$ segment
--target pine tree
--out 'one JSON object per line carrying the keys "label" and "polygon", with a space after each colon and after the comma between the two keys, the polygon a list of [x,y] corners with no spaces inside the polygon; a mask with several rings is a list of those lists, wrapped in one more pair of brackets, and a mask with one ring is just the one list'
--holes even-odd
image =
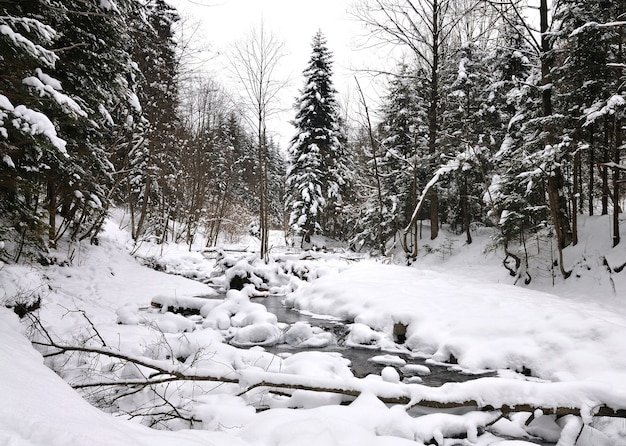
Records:
{"label": "pine tree", "polygon": [[[60,117],[55,120],[77,162],[65,178],[58,176],[49,180],[49,186],[58,196],[56,205],[61,219],[57,237],[65,232],[72,239],[82,239],[95,236],[104,220],[109,204],[109,192],[114,183],[112,168],[109,159],[114,123],[111,119],[111,112],[121,103],[126,102],[129,94],[128,78],[134,71],[131,56],[126,48],[128,37],[127,18],[135,15],[139,9],[137,2],[130,0],[118,1],[115,5],[94,1],[69,0],[51,2],[50,15],[53,26],[59,30],[60,36],[55,45],[59,50],[60,57],[53,74],[68,91],[80,98],[80,103],[87,114],[78,122]],[[50,228],[51,236],[55,225],[50,217]]]}
{"label": "pine tree", "polygon": [[[47,0],[39,1],[9,2],[0,21],[3,31],[0,36],[0,53],[3,57],[0,75],[2,79],[1,93],[6,99],[1,107],[3,125],[2,156],[4,163],[1,176],[7,180],[0,200],[7,209],[3,213],[9,232],[19,233],[20,247],[29,239],[37,242],[37,250],[44,250],[65,233],[74,241],[96,236],[106,214],[108,191],[112,179],[107,150],[110,140],[112,120],[109,111],[127,97],[126,78],[131,69],[130,59],[123,47],[127,41],[123,18],[136,3],[122,1],[112,10],[108,2],[70,0],[66,1]],[[19,258],[21,247],[14,257]]]}
{"label": "pine tree", "polygon": [[[554,71],[555,98],[556,106],[567,116],[560,130],[558,138],[572,140],[571,151],[573,177],[571,206],[574,243],[576,239],[576,214],[583,211],[584,197],[588,197],[588,213],[593,216],[594,208],[596,162],[604,164],[600,171],[601,183],[601,212],[606,215],[609,211],[609,196],[613,194],[613,202],[620,202],[614,197],[619,194],[619,170],[613,171],[614,184],[612,194],[610,190],[608,162],[620,163],[620,149],[626,96],[620,91],[623,78],[621,69],[609,68],[609,63],[616,67],[623,63],[624,34],[620,26],[597,27],[597,23],[619,22],[623,9],[622,2],[602,2],[590,3],[579,0],[566,0],[561,3],[556,18],[559,24],[558,40],[554,48],[555,57],[563,61]],[[612,236],[615,245],[619,242],[619,226],[616,216]],[[583,193],[583,177],[587,177],[587,193]],[[583,170],[583,158],[587,158],[588,169]]]}
{"label": "pine tree", "polygon": [[[380,183],[382,201],[381,205],[376,194],[365,193],[365,201],[359,205],[363,214],[359,219],[357,235],[352,241],[355,246],[367,246],[378,249],[408,225],[415,207],[420,189],[425,183],[428,167],[426,161],[428,156],[427,141],[428,134],[426,102],[421,93],[423,87],[420,72],[411,69],[405,64],[401,64],[389,83],[387,95],[383,99],[381,111],[382,120],[377,129],[377,139],[380,143],[376,149],[376,166],[374,166],[374,155],[371,148],[365,149],[366,168],[361,178],[367,191],[375,190]],[[378,179],[374,178],[378,172]]]}
{"label": "pine tree", "polygon": [[533,55],[533,50],[526,43],[521,32],[515,27],[515,21],[511,18],[512,25],[505,26],[502,30],[501,41],[495,53],[493,62],[495,81],[493,85],[494,94],[498,99],[495,107],[502,121],[506,123],[506,132],[500,142],[499,150],[491,157],[493,168],[489,186],[484,196],[489,208],[489,215],[500,231],[497,240],[504,248],[507,259],[511,258],[515,259],[516,266],[510,268],[514,275],[521,273],[522,260],[511,247],[515,242],[522,246],[527,237],[546,227],[546,223],[549,219],[549,211],[546,201],[541,170],[536,168],[535,154],[537,150],[535,140],[542,131],[534,124],[540,120],[541,112],[541,94],[537,87],[540,77]]}
{"label": "pine tree", "polygon": [[424,161],[427,156],[427,106],[424,98],[421,93],[423,86],[421,73],[409,70],[407,66],[402,66],[398,75],[391,83],[389,93],[383,106],[384,116],[380,126],[381,142],[384,154],[380,164],[387,196],[394,196],[398,206],[393,227],[394,233],[398,230],[403,229],[409,222],[415,207],[419,190],[424,184],[426,166]]}
{"label": "pine tree", "polygon": [[[50,116],[42,111],[44,107],[55,108],[55,101],[41,96],[34,89],[24,84],[24,79],[31,79],[31,84],[41,77],[54,68],[59,58],[52,50],[54,40],[58,38],[58,32],[50,26],[43,13],[45,8],[36,2],[12,2],[3,6],[3,13],[0,18],[0,116],[0,240],[20,243],[6,243],[2,253],[2,260],[19,259],[24,244],[35,243],[37,249],[45,249],[45,219],[42,208],[47,172],[51,167],[63,164],[69,156],[67,152],[66,141],[60,137]],[[51,78],[46,78],[48,84],[53,82]]]}
{"label": "pine tree", "polygon": [[494,61],[490,50],[474,42],[465,42],[442,71],[443,86],[441,136],[438,140],[438,144],[448,157],[457,157],[458,168],[444,180],[448,183],[441,186],[440,205],[444,222],[448,223],[454,228],[459,227],[467,235],[466,242],[471,244],[470,222],[482,219],[480,212],[489,168],[490,160],[503,136],[503,123],[497,107],[497,97],[494,91],[497,80],[494,76]]}
{"label": "pine tree", "polygon": [[[126,88],[124,97],[112,104],[111,118],[114,123],[113,139],[110,152],[110,160],[116,170],[115,199],[129,207],[131,232],[134,239],[147,234],[165,239],[168,225],[173,214],[175,203],[174,178],[179,166],[178,149],[186,146],[178,137],[183,130],[177,114],[178,100],[178,63],[173,27],[178,19],[176,12],[161,0],[152,0],[140,3],[133,0],[127,0],[117,3],[117,11],[123,7],[119,35],[124,37],[122,51],[124,65],[117,70],[116,82]],[[107,59],[107,64],[117,67],[114,62]]]}
{"label": "pine tree", "polygon": [[287,186],[288,191],[287,209],[290,213],[289,226],[294,233],[301,236],[303,242],[310,242],[311,235],[318,234],[335,235],[340,221],[342,199],[348,175],[347,160],[338,111],[339,107],[335,98],[336,92],[331,79],[332,73],[332,55],[326,45],[326,40],[319,30],[312,41],[312,53],[308,66],[304,71],[305,85],[296,104],[297,113],[294,123],[296,133],[291,142],[288,153]]}

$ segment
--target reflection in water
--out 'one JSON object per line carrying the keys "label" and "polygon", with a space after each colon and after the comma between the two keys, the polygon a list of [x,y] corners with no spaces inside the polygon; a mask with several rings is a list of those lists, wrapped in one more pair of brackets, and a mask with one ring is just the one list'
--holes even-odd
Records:
{"label": "reflection in water", "polygon": [[[381,350],[362,348],[352,348],[343,346],[342,342],[348,331],[346,324],[340,321],[313,317],[288,308],[281,304],[282,296],[271,296],[266,298],[252,298],[251,301],[265,305],[268,311],[275,314],[280,322],[292,325],[297,322],[306,322],[313,326],[319,327],[336,335],[339,344],[321,348],[315,348],[316,351],[331,352],[337,352],[351,361],[351,368],[355,376],[363,377],[369,374],[380,374],[385,365],[370,361],[371,357],[382,355]],[[420,374],[423,384],[433,386],[439,386],[447,382],[460,382],[487,376],[491,376],[495,374],[468,374],[455,370],[448,366],[429,363],[423,358],[415,358],[408,355],[395,352],[389,352],[400,357],[408,364],[425,366],[431,371],[428,375]],[[294,353],[313,350],[309,348],[294,347],[287,344],[281,344],[267,350],[278,353],[283,352]],[[401,376],[406,379],[410,379],[413,375],[407,373],[404,377],[402,371],[398,370]]]}

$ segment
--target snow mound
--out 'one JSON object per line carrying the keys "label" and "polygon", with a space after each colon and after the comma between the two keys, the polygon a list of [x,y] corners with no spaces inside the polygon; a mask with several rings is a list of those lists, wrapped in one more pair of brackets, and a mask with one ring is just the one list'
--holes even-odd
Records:
{"label": "snow mound", "polygon": [[256,323],[256,324],[243,327],[238,329],[231,341],[232,344],[239,347],[259,345],[264,346],[273,346],[280,342],[282,334],[281,330],[276,325],[268,323]]}
{"label": "snow mound", "polygon": [[623,307],[604,308],[592,300],[585,302],[568,300],[549,294],[496,283],[487,283],[477,278],[461,277],[456,281],[447,273],[362,261],[341,272],[323,277],[287,296],[285,300],[287,306],[339,317],[353,316],[354,321],[346,345],[374,348],[393,346],[394,321],[403,321],[407,326],[405,347],[437,362],[457,363],[462,368],[471,372],[507,369],[553,381],[568,381],[585,380],[602,382],[621,387],[626,379],[626,358],[623,347],[626,330]]}
{"label": "snow mound", "polygon": [[386,354],[384,355],[380,355],[369,358],[369,361],[379,364],[397,366],[406,366],[406,361],[400,357],[395,355]]}
{"label": "snow mound", "polygon": [[251,302],[249,296],[254,293],[249,287],[241,291],[232,289],[228,291],[225,300],[207,303],[201,308],[201,314],[205,317],[202,326],[206,329],[214,329],[229,332],[233,337],[231,342],[235,345],[241,346],[262,345],[274,345],[281,340],[282,334],[275,315],[267,311],[266,307],[258,303]]}
{"label": "snow mound", "polygon": [[336,343],[336,340],[332,333],[327,332],[319,327],[314,327],[305,322],[296,322],[286,331],[284,338],[285,342],[291,346],[303,348],[321,348]]}
{"label": "snow mound", "polygon": [[196,328],[196,324],[190,319],[180,315],[172,313],[162,313],[154,311],[141,311],[136,305],[128,304],[117,309],[117,323],[125,325],[144,325],[149,326],[163,333],[173,333],[188,332],[192,331]]}
{"label": "snow mound", "polygon": [[163,313],[167,311],[172,312],[186,314],[200,314],[200,310],[207,304],[207,299],[196,297],[176,296],[158,295],[152,298],[151,303],[153,307],[161,309]]}

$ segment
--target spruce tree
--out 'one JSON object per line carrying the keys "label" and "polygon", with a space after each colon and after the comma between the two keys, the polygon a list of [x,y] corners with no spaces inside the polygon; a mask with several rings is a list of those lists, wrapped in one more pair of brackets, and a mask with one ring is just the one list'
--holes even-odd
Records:
{"label": "spruce tree", "polygon": [[134,18],[135,24],[131,33],[134,37],[133,54],[141,74],[137,79],[137,93],[142,109],[142,116],[145,121],[144,144],[137,160],[140,164],[136,177],[136,184],[143,186],[139,192],[141,199],[141,208],[140,219],[136,228],[136,236],[149,235],[159,235],[163,240],[169,224],[169,217],[172,213],[175,200],[176,176],[182,154],[176,152],[182,145],[178,139],[180,124],[177,113],[178,101],[178,61],[173,26],[179,19],[177,12],[162,0],[150,0],[145,7],[145,17]]}
{"label": "spruce tree", "polygon": [[383,105],[383,120],[379,128],[383,153],[383,157],[380,164],[383,172],[382,180],[388,197],[394,197],[397,204],[397,210],[394,216],[393,232],[404,228],[410,221],[421,188],[425,184],[426,166],[424,161],[427,156],[427,105],[422,93],[423,86],[422,79],[422,73],[402,66],[398,75],[390,82],[389,92]]}
{"label": "spruce tree", "polygon": [[287,188],[287,210],[290,214],[289,227],[296,234],[302,236],[302,241],[308,243],[313,234],[336,235],[341,213],[342,197],[345,188],[348,169],[338,111],[339,107],[335,97],[336,93],[331,79],[332,73],[332,53],[327,49],[325,36],[319,30],[312,41],[312,53],[308,66],[303,72],[305,80],[301,95],[296,104],[297,115],[294,123],[296,133],[291,142],[288,153]]}
{"label": "spruce tree", "polygon": [[8,239],[21,239],[12,255],[17,260],[26,242],[35,242],[35,251],[43,251],[64,234],[75,240],[96,236],[106,214],[108,190],[112,179],[107,150],[113,123],[109,111],[127,98],[126,79],[131,69],[130,58],[122,46],[127,42],[124,15],[134,9],[135,2],[120,2],[116,9],[108,9],[108,3],[74,0],[37,1],[11,2],[5,6],[0,22],[3,31],[0,35],[0,96],[5,99],[0,106],[0,154],[3,161],[0,171],[0,212],[4,217],[1,226]]}
{"label": "spruce tree", "polygon": [[451,175],[447,176],[440,189],[440,206],[444,223],[448,223],[466,233],[466,243],[471,243],[470,223],[481,219],[480,210],[481,200],[475,198],[485,195],[485,182],[489,169],[490,160],[504,134],[502,116],[498,111],[498,97],[493,91],[499,80],[495,75],[497,71],[493,65],[497,62],[489,49],[474,42],[466,42],[448,62],[442,71],[442,110],[441,135],[438,139],[439,146],[448,157],[455,156],[458,162],[458,166]]}
{"label": "spruce tree", "polygon": [[[352,241],[355,246],[368,246],[377,249],[381,248],[381,237],[384,244],[408,225],[417,202],[417,198],[426,181],[428,167],[425,161],[428,156],[427,143],[428,128],[427,123],[427,105],[425,99],[421,93],[423,88],[421,71],[409,68],[406,64],[400,64],[397,72],[391,79],[381,108],[382,120],[377,128],[377,139],[381,142],[376,151],[376,168],[374,168],[374,153],[364,153],[366,161],[361,179],[364,183],[364,202],[360,204],[360,216],[357,226],[357,233]],[[378,204],[378,198],[369,191],[378,187],[380,183],[382,204]],[[362,144],[366,147],[372,144]]]}
{"label": "spruce tree", "polygon": [[[504,247],[506,257],[505,262],[510,258],[515,260],[516,267],[509,267],[512,274],[522,274],[525,268],[519,255],[525,255],[526,251],[516,249],[516,244],[523,245],[526,237],[546,227],[546,223],[549,219],[549,212],[545,197],[545,190],[542,185],[541,170],[536,168],[536,143],[533,142],[542,131],[535,123],[540,120],[541,106],[541,93],[536,86],[540,78],[540,73],[532,56],[533,52],[516,26],[505,26],[502,30],[501,40],[493,61],[495,81],[493,85],[494,94],[498,99],[494,106],[506,124],[506,132],[497,151],[491,158],[493,168],[489,186],[484,197],[489,209],[490,216],[500,231],[496,241]],[[526,257],[524,265],[529,264]],[[526,281],[530,280],[530,276],[526,276]]]}
{"label": "spruce tree", "polygon": [[46,84],[53,83],[51,78],[43,77],[58,63],[58,55],[51,50],[58,33],[44,17],[45,8],[36,2],[11,3],[3,6],[3,12],[0,18],[0,125],[0,241],[5,242],[0,257],[3,261],[19,259],[24,245],[35,244],[38,249],[45,249],[45,219],[41,207],[45,194],[46,174],[51,168],[64,164],[68,157],[66,142],[60,137],[51,117],[42,108],[60,108],[48,97],[41,97],[35,89],[23,82],[27,78],[33,86],[37,80],[45,87],[41,77],[47,80]]}

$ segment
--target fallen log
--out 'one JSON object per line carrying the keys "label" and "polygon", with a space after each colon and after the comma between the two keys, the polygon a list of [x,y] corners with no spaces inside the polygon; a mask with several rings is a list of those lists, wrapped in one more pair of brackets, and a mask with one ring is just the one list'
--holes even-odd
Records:
{"label": "fallen log", "polygon": [[53,356],[70,352],[90,353],[111,357],[153,370],[145,379],[137,379],[117,381],[111,379],[70,384],[75,388],[87,388],[113,386],[149,386],[166,383],[187,381],[232,383],[237,384],[243,389],[239,395],[243,395],[255,389],[261,388],[333,393],[355,398],[364,393],[371,393],[386,404],[402,405],[408,410],[419,407],[444,410],[462,408],[474,408],[481,411],[498,411],[505,415],[517,412],[525,412],[559,416],[572,415],[577,416],[588,422],[594,417],[607,417],[626,418],[626,391],[620,391],[607,385],[587,382],[536,382],[487,377],[460,383],[448,383],[438,387],[431,387],[419,384],[396,383],[355,378],[336,380],[263,371],[254,367],[235,372],[230,376],[220,376],[205,374],[186,365],[181,366],[151,359],[129,355],[110,348],[65,345],[51,341],[45,342],[33,341],[34,345],[51,349],[43,356]]}
{"label": "fallen log", "polygon": [[348,380],[341,386],[328,386],[314,378],[245,370],[239,382],[247,385],[240,395],[260,387],[332,393],[353,397],[357,397],[365,392],[373,392],[383,403],[407,406],[407,410],[417,407],[446,410],[452,409],[471,408],[482,411],[498,411],[505,415],[518,412],[538,413],[558,416],[573,415],[588,420],[593,417],[607,417],[626,418],[626,394],[617,394],[606,386],[583,382],[577,383],[543,383],[488,377],[462,383],[449,383],[439,387],[431,387],[419,384],[371,382],[356,378]]}

